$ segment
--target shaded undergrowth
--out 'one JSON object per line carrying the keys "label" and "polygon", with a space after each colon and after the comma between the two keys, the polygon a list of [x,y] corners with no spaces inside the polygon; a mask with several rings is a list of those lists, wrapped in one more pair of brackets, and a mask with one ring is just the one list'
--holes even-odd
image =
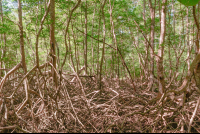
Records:
{"label": "shaded undergrowth", "polygon": [[[68,78],[64,74],[59,81],[59,87],[56,89],[53,85],[53,81],[51,77],[47,75],[42,76],[36,73],[28,76],[29,84],[29,99],[26,105],[18,113],[17,111],[26,98],[23,82],[19,87],[18,85],[23,76],[19,74],[11,77],[5,82],[1,96],[0,119],[1,119],[0,126],[0,132],[62,132],[98,132],[96,133],[108,132],[112,133],[117,132],[138,132],[142,133],[147,132],[187,132],[190,128],[192,132],[200,132],[199,126],[200,124],[200,111],[194,112],[197,102],[199,94],[198,92],[194,92],[187,100],[187,101],[181,104],[181,96],[167,96],[163,98],[158,98],[156,91],[156,84],[153,85],[152,91],[148,89],[147,80],[135,79],[136,92],[134,92],[129,79],[123,80],[107,78],[103,78],[102,82],[103,86],[100,93],[95,77],[81,77],[79,82],[75,75]],[[175,90],[176,86],[170,86]],[[197,87],[188,87],[192,89]],[[10,97],[13,93],[15,94],[11,97]],[[191,119],[193,114],[194,118]],[[85,96],[83,93],[84,90]]]}

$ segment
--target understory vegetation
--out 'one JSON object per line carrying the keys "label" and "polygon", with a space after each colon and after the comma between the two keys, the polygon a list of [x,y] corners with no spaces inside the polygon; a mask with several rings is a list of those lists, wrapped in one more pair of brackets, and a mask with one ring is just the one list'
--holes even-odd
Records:
{"label": "understory vegetation", "polygon": [[200,114],[199,110],[200,96],[200,54],[199,49],[200,29],[199,24],[200,8],[200,4],[199,0],[0,0],[0,94],[0,132],[3,133],[34,133],[68,132],[75,133],[81,132],[90,133],[113,133],[132,132],[145,133],[200,132]]}

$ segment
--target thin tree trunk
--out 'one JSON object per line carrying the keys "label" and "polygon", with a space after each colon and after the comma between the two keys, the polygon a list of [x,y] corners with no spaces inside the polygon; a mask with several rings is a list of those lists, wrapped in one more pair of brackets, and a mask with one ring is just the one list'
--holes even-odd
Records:
{"label": "thin tree trunk", "polygon": [[102,92],[102,81],[101,83],[102,75],[102,71],[103,67],[102,69],[103,65],[104,54],[105,48],[105,36],[106,34],[105,23],[104,8],[106,1],[107,0],[104,0],[104,2],[101,8],[103,21],[103,44],[102,53],[100,67],[99,82],[100,95]]}
{"label": "thin tree trunk", "polygon": [[25,59],[24,44],[23,32],[22,17],[22,11],[21,4],[21,0],[18,0],[18,4],[19,8],[18,9],[19,23],[20,38],[20,45],[21,57],[21,61],[24,72],[25,73],[27,73],[27,69]]}
{"label": "thin tree trunk", "polygon": [[[144,67],[146,71],[145,70],[145,74],[146,72],[148,73],[144,75],[148,76],[147,77],[148,80],[149,72],[149,59],[148,61],[149,57],[149,45],[147,41],[145,40],[144,39],[145,49],[146,47],[145,56]],[[143,13],[141,14],[143,14],[144,28],[146,29],[147,28],[146,23],[146,16],[145,18],[146,14],[146,0],[143,0]],[[147,34],[148,33],[144,32],[144,36],[147,36]]]}
{"label": "thin tree trunk", "polygon": [[165,85],[164,76],[163,61],[164,44],[165,39],[166,25],[166,8],[167,0],[162,0],[162,4],[161,17],[161,21],[160,19],[161,25],[161,30],[160,34],[159,47],[157,61],[157,72],[159,87],[159,91],[162,95],[165,91]]}
{"label": "thin tree trunk", "polygon": [[[200,53],[199,48],[199,43],[200,33],[199,33],[200,31],[199,27],[200,29],[198,18],[197,20],[196,13],[196,6],[193,6],[193,14],[195,22],[197,29],[196,38],[195,42],[196,48],[196,53],[199,54]],[[195,73],[194,72],[195,76],[195,79],[197,87],[200,89],[200,62],[198,62],[194,71]]]}
{"label": "thin tree trunk", "polygon": [[77,8],[81,2],[81,0],[78,0],[77,4],[72,8],[69,14],[69,17],[67,21],[67,26],[66,26],[64,38],[65,42],[65,56],[63,62],[61,66],[61,74],[62,72],[63,67],[66,62],[67,55],[68,51],[67,40],[67,36],[66,38],[69,27],[69,24],[71,20],[71,17],[73,13]]}
{"label": "thin tree trunk", "polygon": [[[70,39],[70,34],[68,30],[68,40],[69,44],[68,42],[69,46],[69,52],[70,56],[69,54],[72,65],[73,69],[76,70],[75,67],[73,59],[73,54],[72,53]],[[78,71],[77,70],[77,75],[79,75]]]}
{"label": "thin tree trunk", "polygon": [[130,71],[125,62],[121,52],[119,48],[118,47],[116,37],[115,31],[114,24],[112,17],[112,13],[113,7],[111,5],[111,1],[109,0],[110,6],[110,16],[111,28],[112,30],[114,43],[116,47],[117,52],[118,52],[121,59],[123,65],[126,69],[130,77],[132,85],[134,90],[136,91],[132,76],[131,75]]}
{"label": "thin tree trunk", "polygon": [[154,54],[153,56],[154,52],[154,37],[155,29],[154,31],[155,27],[155,12],[156,0],[155,1],[154,7],[153,8],[152,2],[153,1],[149,0],[150,13],[151,17],[151,22],[150,35],[151,33],[150,38],[151,45],[150,54],[150,79],[148,87],[150,91],[151,89],[153,84],[154,74]]}
{"label": "thin tree trunk", "polygon": [[[1,51],[0,64],[0,68],[2,68],[3,64],[3,58],[5,57],[6,49],[6,35],[4,32],[1,37],[2,44],[4,44],[4,47],[3,45],[0,47]],[[4,24],[3,15],[2,4],[2,0],[0,0],[0,15],[2,24]],[[3,74],[1,70],[0,69],[0,78]]]}
{"label": "thin tree trunk", "polygon": [[197,26],[196,38],[195,42],[196,50],[196,54],[199,53],[199,22],[197,17],[196,16],[196,6],[193,6],[193,14],[196,26]]}
{"label": "thin tree trunk", "polygon": [[[99,23],[98,27],[99,25],[98,30],[98,38],[97,51],[97,60],[96,65],[97,63],[96,67],[97,65],[97,77],[98,79],[100,74],[99,73],[99,49],[100,43],[99,39],[100,37],[101,23],[101,10],[100,8],[99,15],[100,13],[99,18]],[[97,84],[99,82],[97,78]]]}
{"label": "thin tree trunk", "polygon": [[[22,17],[22,11],[21,4],[21,0],[18,0],[18,9],[19,23],[20,39],[20,45],[21,57],[21,61],[22,67],[24,71],[25,75],[27,72],[26,62],[25,59],[24,44],[23,32]],[[27,76],[24,80],[24,85],[26,97],[25,101],[17,108],[17,113],[23,108],[28,101],[29,99],[29,95],[28,90],[29,86],[28,85],[28,81]]]}
{"label": "thin tree trunk", "polygon": [[55,85],[56,89],[58,85],[56,71],[55,73],[56,67],[56,52],[55,48],[56,50],[55,45],[55,32],[54,34],[55,30],[55,0],[53,0],[51,1],[50,10],[50,16],[51,20],[50,29],[50,45],[52,57],[52,61],[51,61],[55,70],[52,68],[52,74]]}
{"label": "thin tree trunk", "polygon": [[[168,74],[169,81],[168,79],[169,83],[168,86],[167,86],[168,88],[171,84],[172,76],[172,60],[171,56],[172,58],[171,53],[171,48],[169,44],[168,47],[168,53],[169,61],[168,59],[169,63],[169,76]],[[168,33],[168,41],[170,45],[171,43],[171,37],[170,39],[171,35],[171,30],[169,30]],[[168,23],[171,23],[171,9],[169,13],[168,11],[168,15],[169,19]]]}
{"label": "thin tree trunk", "polygon": [[[92,73],[94,76],[94,58],[95,60],[94,55],[94,50],[93,41],[93,37],[91,42],[92,54]],[[92,26],[92,34],[93,36],[94,23],[95,14],[96,8],[96,3],[95,1],[95,6],[93,15]]]}
{"label": "thin tree trunk", "polygon": [[88,74],[87,69],[87,0],[86,0],[85,7],[85,39],[84,52],[84,61],[85,69],[85,73]]}
{"label": "thin tree trunk", "polygon": [[189,28],[189,19],[188,14],[189,16],[189,10],[187,6],[187,17],[186,15],[187,21],[186,27],[187,39],[187,46],[188,50],[187,55],[187,63],[188,69],[189,71],[190,63],[190,48],[191,50],[189,40],[190,39],[189,36],[190,31]]}
{"label": "thin tree trunk", "polygon": [[[75,53],[76,67],[76,72],[78,72],[79,68],[79,61],[77,56],[78,54],[77,55],[78,46],[76,42],[76,37],[73,31],[73,24],[72,26],[72,31],[73,39],[75,47]],[[72,22],[71,21],[71,23],[72,23]]]}
{"label": "thin tree trunk", "polygon": [[48,4],[47,5],[47,9],[42,19],[41,18],[40,27],[37,33],[36,34],[35,50],[36,60],[36,64],[39,69],[39,54],[38,47],[39,41],[39,37],[43,27],[43,24],[48,14],[49,13],[51,0],[49,0]]}

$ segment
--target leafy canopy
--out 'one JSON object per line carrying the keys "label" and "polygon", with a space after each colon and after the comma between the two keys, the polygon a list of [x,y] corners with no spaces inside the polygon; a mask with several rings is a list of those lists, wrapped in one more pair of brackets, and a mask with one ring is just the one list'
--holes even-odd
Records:
{"label": "leafy canopy", "polygon": [[186,6],[195,6],[200,0],[178,0],[178,1]]}

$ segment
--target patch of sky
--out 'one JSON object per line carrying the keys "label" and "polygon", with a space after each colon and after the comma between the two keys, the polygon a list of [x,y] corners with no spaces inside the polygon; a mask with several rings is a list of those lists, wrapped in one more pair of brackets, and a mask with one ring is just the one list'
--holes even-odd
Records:
{"label": "patch of sky", "polygon": [[18,4],[17,1],[11,0],[4,0],[2,1],[3,7],[3,11],[7,11],[13,9],[17,9],[18,8]]}

